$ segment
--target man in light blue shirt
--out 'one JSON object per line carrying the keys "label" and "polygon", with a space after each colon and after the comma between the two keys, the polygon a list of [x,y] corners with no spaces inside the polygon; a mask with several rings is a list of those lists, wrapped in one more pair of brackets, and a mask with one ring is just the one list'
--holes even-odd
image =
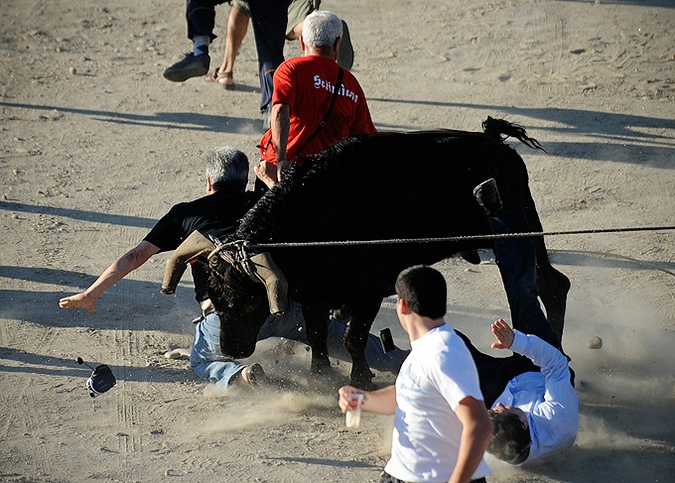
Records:
{"label": "man in light blue shirt", "polygon": [[[573,378],[561,346],[560,337],[553,330],[540,307],[536,279],[536,259],[534,239],[530,237],[494,239],[494,255],[502,277],[510,308],[514,330],[501,319],[492,324],[492,332],[497,340],[491,347],[512,350],[514,354],[506,358],[497,358],[481,353],[465,338],[479,372],[481,387],[494,427],[487,450],[498,458],[516,465],[542,458],[572,445],[578,432],[579,400],[573,386]],[[519,206],[503,206],[493,179],[480,184],[473,193],[485,210],[493,233],[500,234],[530,231],[524,209]]]}
{"label": "man in light blue shirt", "polygon": [[[523,333],[517,330],[513,330],[501,319],[494,323],[492,329],[498,341],[492,347],[505,349],[510,348],[513,352],[527,357],[534,365],[540,367],[539,371],[528,370],[510,379],[502,393],[497,397],[490,411],[493,424],[497,421],[506,420],[504,424],[497,423],[498,428],[494,432],[487,450],[513,464],[519,464],[540,458],[572,445],[577,435],[579,402],[577,395],[570,381],[570,372],[567,359],[560,351],[535,335]],[[520,445],[512,444],[513,449],[509,450],[505,448],[521,428],[528,431]],[[512,432],[508,429],[510,425],[516,429]]]}

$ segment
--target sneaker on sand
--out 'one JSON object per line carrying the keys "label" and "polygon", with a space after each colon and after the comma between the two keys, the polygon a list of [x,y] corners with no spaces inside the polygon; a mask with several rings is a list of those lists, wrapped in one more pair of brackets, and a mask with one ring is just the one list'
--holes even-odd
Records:
{"label": "sneaker on sand", "polygon": [[343,32],[337,59],[337,63],[344,69],[351,70],[354,60],[354,52],[352,44],[348,27],[345,21],[343,19],[342,24],[343,28]]}
{"label": "sneaker on sand", "polygon": [[473,192],[474,196],[479,204],[484,210],[487,216],[492,216],[502,208],[502,201],[494,178],[490,178],[476,186]]}
{"label": "sneaker on sand", "polygon": [[267,385],[268,385],[268,379],[263,369],[260,364],[256,363],[250,365],[245,369],[247,370],[246,375],[249,385],[254,389],[258,389]]}
{"label": "sneaker on sand", "polygon": [[167,68],[162,75],[168,80],[174,82],[183,82],[188,79],[194,77],[203,76],[208,73],[210,62],[210,56],[206,53],[196,56],[192,52],[185,55],[184,59]]}

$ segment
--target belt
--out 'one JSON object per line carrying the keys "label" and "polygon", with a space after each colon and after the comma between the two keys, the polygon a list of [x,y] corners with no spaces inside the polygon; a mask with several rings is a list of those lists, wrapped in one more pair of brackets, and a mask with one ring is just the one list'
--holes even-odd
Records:
{"label": "belt", "polygon": [[202,315],[192,320],[192,324],[197,324],[204,320],[207,316],[213,313],[215,313],[215,309],[212,305],[210,308],[205,311],[203,311]]}
{"label": "belt", "polygon": [[[392,476],[383,470],[380,476],[380,483],[410,483]],[[487,483],[485,477],[476,479],[470,481],[470,483]]]}
{"label": "belt", "polygon": [[214,306],[210,306],[206,311],[203,311],[204,318],[205,317],[213,313],[215,313],[215,309]]}

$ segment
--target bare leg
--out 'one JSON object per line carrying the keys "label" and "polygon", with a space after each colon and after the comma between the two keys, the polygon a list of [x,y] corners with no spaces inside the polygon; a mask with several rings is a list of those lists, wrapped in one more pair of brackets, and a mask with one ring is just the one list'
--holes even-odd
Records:
{"label": "bare leg", "polygon": [[241,45],[246,34],[249,22],[248,15],[235,6],[231,7],[228,19],[226,41],[223,62],[219,68],[212,74],[208,74],[206,80],[215,81],[224,86],[234,86],[233,75],[234,64]]}

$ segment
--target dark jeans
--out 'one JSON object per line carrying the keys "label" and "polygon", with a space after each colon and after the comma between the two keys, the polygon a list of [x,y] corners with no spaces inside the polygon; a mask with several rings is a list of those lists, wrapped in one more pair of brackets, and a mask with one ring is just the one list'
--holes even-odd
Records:
{"label": "dark jeans", "polygon": [[271,107],[271,103],[273,91],[273,75],[275,70],[284,60],[283,52],[286,39],[289,0],[249,0],[259,67],[261,88],[260,110],[263,112]]}
{"label": "dark jeans", "polygon": [[[534,238],[530,237],[509,238],[495,239],[493,244],[495,257],[503,282],[509,305],[514,328],[524,333],[535,335],[557,348],[561,350],[561,343],[543,312],[538,297],[536,266],[537,265]],[[493,234],[502,234],[524,232],[531,231],[524,210],[519,209],[502,210],[488,220]]]}
{"label": "dark jeans", "polygon": [[[249,0],[260,74],[261,92],[260,111],[264,111],[270,106],[273,90],[273,73],[280,63],[284,61],[283,53],[286,33],[289,0]],[[186,15],[189,40],[199,35],[208,36],[213,40],[217,37],[212,33],[215,25],[215,6],[226,2],[228,0],[186,0]]]}
{"label": "dark jeans", "polygon": [[188,38],[192,40],[196,36],[209,36],[212,42],[216,37],[213,33],[215,22],[215,6],[226,2],[228,0],[186,0],[186,14]]}
{"label": "dark jeans", "polygon": [[[544,314],[539,303],[536,279],[536,255],[533,237],[494,239],[494,251],[496,262],[499,268],[510,309],[513,326],[521,332],[535,335],[557,348],[561,350],[561,344]],[[475,361],[486,406],[490,408],[512,378],[526,372],[538,372],[539,368],[528,358],[517,353],[505,358],[498,358],[479,352],[464,334],[458,332],[467,345]],[[494,234],[525,232],[531,231],[524,212],[520,209],[500,210],[495,216],[489,218],[489,224]]]}
{"label": "dark jeans", "polygon": [[[383,471],[381,475],[380,482],[381,483],[407,483],[404,481],[394,477]],[[486,479],[484,478],[478,478],[480,479],[471,480],[471,482],[469,483],[486,483]]]}

